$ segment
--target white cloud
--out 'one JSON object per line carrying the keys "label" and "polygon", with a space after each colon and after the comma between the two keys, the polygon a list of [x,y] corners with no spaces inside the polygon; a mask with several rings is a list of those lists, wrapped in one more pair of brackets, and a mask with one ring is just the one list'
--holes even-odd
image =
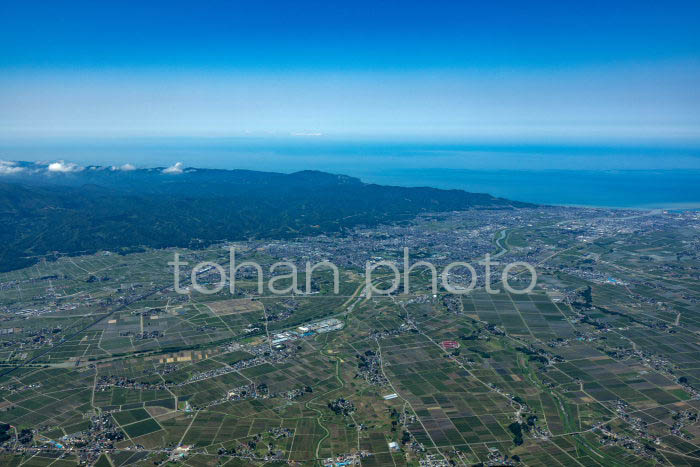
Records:
{"label": "white cloud", "polygon": [[84,167],[81,167],[76,164],[71,162],[67,163],[63,161],[60,161],[49,164],[48,169],[49,172],[66,173],[70,173],[82,171]]}
{"label": "white cloud", "polygon": [[17,163],[13,161],[8,161],[0,160],[0,175],[9,175],[18,173],[24,170],[24,168],[17,165]]}
{"label": "white cloud", "polygon": [[112,165],[111,170],[116,171],[131,171],[136,170],[135,166],[129,163],[127,163],[120,166],[113,166]]}
{"label": "white cloud", "polygon": [[183,165],[180,161],[174,164],[174,165],[167,168],[162,171],[163,173],[168,174],[181,174],[183,171]]}

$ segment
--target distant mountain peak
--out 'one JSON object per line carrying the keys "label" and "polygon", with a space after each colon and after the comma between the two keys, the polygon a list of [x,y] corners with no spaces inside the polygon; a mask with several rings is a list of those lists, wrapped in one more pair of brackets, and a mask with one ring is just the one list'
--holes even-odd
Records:
{"label": "distant mountain peak", "polygon": [[[421,213],[455,211],[470,209],[512,209],[531,205],[463,191],[387,186],[363,183],[358,178],[312,170],[306,170],[289,174],[243,170],[200,169],[173,165],[174,170],[164,174],[165,168],[115,170],[101,166],[78,167],[64,162],[49,174],[47,164],[21,164],[27,169],[0,176],[0,222],[9,227],[0,234],[0,268],[11,269],[28,265],[38,256],[56,251],[64,253],[120,249],[141,246],[158,247],[189,246],[195,237],[201,247],[225,239],[274,238],[339,233],[359,225],[369,226],[408,220]],[[52,235],[41,235],[49,230]]]}

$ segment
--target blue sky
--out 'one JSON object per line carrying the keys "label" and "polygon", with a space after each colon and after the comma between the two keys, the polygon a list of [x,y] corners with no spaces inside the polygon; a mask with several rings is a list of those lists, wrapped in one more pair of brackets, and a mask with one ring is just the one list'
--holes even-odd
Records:
{"label": "blue sky", "polygon": [[696,2],[478,2],[272,2],[93,2],[5,2],[0,2],[0,139],[147,136],[204,136],[275,135],[306,137],[372,137],[495,140],[696,141],[700,140],[700,4]]}

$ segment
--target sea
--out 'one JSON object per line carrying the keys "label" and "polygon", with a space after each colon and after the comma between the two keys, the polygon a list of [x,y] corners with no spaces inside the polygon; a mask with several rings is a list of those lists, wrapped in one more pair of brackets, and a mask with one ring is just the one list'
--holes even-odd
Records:
{"label": "sea", "polygon": [[540,204],[651,209],[700,209],[700,144],[640,144],[624,143],[608,144],[572,143],[564,144],[523,142],[487,143],[444,141],[343,140],[311,135],[297,137],[177,138],[118,138],[94,140],[28,141],[0,142],[0,160],[49,161],[63,160],[84,165],[121,165],[127,163],[140,167],[166,167],[178,162],[190,167],[271,171],[289,173],[302,170],[318,170],[358,177],[365,182],[401,186],[427,186],[446,189],[458,189]]}

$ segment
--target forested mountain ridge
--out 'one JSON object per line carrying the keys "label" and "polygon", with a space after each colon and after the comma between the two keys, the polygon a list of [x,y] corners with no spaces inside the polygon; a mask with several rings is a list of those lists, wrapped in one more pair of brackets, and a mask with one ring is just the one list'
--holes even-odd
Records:
{"label": "forested mountain ridge", "polygon": [[125,251],[138,247],[204,246],[216,241],[258,238],[288,238],[306,235],[338,233],[358,225],[372,225],[407,220],[422,212],[439,212],[470,209],[512,209],[530,205],[464,191],[398,187],[363,183],[357,178],[314,171],[306,171],[289,174],[240,170],[180,169],[174,173],[164,173],[164,169],[116,170],[100,167],[90,167],[70,173],[48,173],[35,168],[35,164],[24,164],[28,169],[0,178],[0,270],[9,270],[33,264],[37,258],[54,252],[63,253],[93,252],[100,250]]}

